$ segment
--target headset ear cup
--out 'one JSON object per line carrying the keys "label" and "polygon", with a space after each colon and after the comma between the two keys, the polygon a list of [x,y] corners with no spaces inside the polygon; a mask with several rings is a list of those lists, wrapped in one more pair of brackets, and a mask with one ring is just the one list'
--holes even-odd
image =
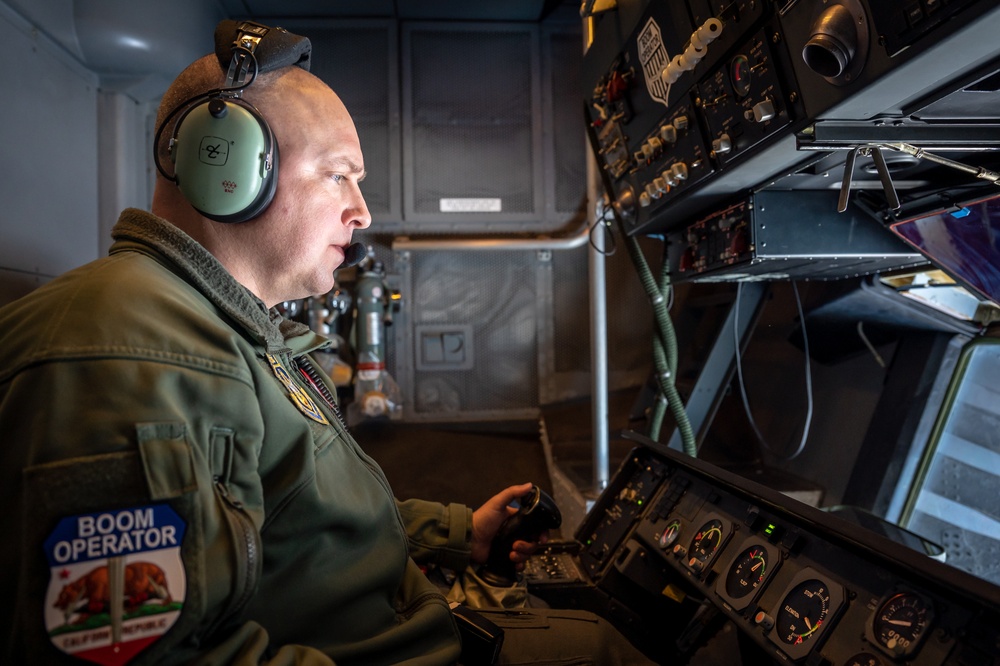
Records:
{"label": "headset ear cup", "polygon": [[181,192],[194,208],[207,218],[227,224],[246,221],[262,213],[273,199],[277,183],[277,145],[269,126],[256,109],[241,100],[214,97],[193,106],[178,121],[171,146],[176,182]]}
{"label": "headset ear cup", "polygon": [[270,164],[254,202],[244,210],[239,219],[219,220],[225,222],[244,222],[256,217],[265,211],[273,199],[277,189],[279,162],[279,148],[276,138],[271,134],[270,152],[271,156]]}

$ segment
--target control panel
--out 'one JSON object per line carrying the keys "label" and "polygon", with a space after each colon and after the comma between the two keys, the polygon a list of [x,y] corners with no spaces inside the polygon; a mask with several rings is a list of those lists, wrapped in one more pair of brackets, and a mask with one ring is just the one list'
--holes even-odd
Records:
{"label": "control panel", "polygon": [[842,214],[837,212],[837,193],[829,191],[812,192],[773,190],[744,196],[701,217],[684,227],[668,234],[667,256],[674,281],[707,282],[740,279],[772,280],[777,279],[839,279],[925,264],[926,259],[902,242],[870,216],[852,206]]}
{"label": "control panel", "polygon": [[[916,537],[906,544],[867,530],[832,513],[821,511],[713,466],[663,447],[634,449],[576,534],[576,551],[547,554],[550,575],[540,571],[528,579],[530,591],[544,598],[558,584],[563,599],[569,584],[608,600],[602,607],[642,604],[641,591],[652,603],[622,626],[624,630],[658,638],[644,646],[654,659],[682,660],[686,655],[657,650],[656,645],[678,644],[689,629],[674,614],[693,598],[712,607],[742,635],[759,657],[778,663],[881,666],[903,663],[918,665],[1000,664],[1000,588],[932,559]],[[696,612],[689,625],[701,622]]]}
{"label": "control panel", "polygon": [[[995,126],[995,112],[989,118],[965,106],[950,106],[936,128],[919,121],[913,111],[931,100],[962,87],[964,79],[986,63],[1000,62],[1000,46],[992,36],[1000,27],[1000,8],[994,3],[957,0],[826,0],[817,3],[796,0],[620,0],[614,10],[594,16],[593,41],[583,59],[583,94],[588,132],[607,192],[628,234],[667,233],[725,205],[735,194],[756,192],[831,155],[815,139],[818,124],[837,121],[860,122],[858,137],[880,136],[878,128],[906,128],[885,131],[886,141],[946,141],[942,121]],[[900,187],[928,187],[927,183],[901,183]],[[832,189],[829,181],[818,188]]]}

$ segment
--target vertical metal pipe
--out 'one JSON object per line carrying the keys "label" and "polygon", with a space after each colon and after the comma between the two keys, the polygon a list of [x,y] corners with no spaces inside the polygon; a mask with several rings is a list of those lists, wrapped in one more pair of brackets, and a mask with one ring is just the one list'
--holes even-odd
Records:
{"label": "vertical metal pipe", "polygon": [[[606,257],[604,253],[605,230],[601,228],[597,233],[591,233],[591,242],[588,247],[589,285],[591,336],[593,462],[593,491],[598,494],[605,489],[609,480],[609,417],[608,394],[608,356],[606,290]],[[587,180],[588,220],[592,226],[596,223],[602,190],[596,160],[592,152],[587,150]],[[583,19],[583,49],[584,55],[593,42],[594,26],[593,17]]]}
{"label": "vertical metal pipe", "polygon": [[[609,480],[609,422],[608,389],[608,352],[606,292],[606,258],[604,252],[605,230],[600,228],[591,233],[591,242],[588,247],[591,339],[593,460],[593,490],[598,493],[604,490]],[[588,185],[588,218],[592,225],[598,218],[598,202],[600,195],[595,160],[588,151],[587,173]]]}

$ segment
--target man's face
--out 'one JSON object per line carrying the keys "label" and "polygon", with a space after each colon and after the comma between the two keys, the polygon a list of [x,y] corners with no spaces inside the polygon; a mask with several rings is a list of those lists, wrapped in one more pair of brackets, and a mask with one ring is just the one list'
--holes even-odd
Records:
{"label": "man's face", "polygon": [[261,111],[268,119],[278,141],[280,156],[278,185],[274,200],[265,212],[253,222],[256,282],[262,298],[267,305],[326,293],[334,287],[333,271],[343,263],[345,249],[351,242],[353,230],[367,228],[372,220],[359,187],[365,173],[363,157],[356,129],[345,107],[334,93],[315,79],[297,76],[290,91]]}

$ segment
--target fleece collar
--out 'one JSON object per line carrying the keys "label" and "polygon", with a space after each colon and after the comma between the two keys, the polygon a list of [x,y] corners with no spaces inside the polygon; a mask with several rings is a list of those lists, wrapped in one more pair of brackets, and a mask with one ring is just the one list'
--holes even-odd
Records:
{"label": "fleece collar", "polygon": [[263,302],[235,279],[215,257],[196,241],[168,221],[143,210],[128,208],[122,212],[112,232],[114,243],[110,250],[111,254],[128,250],[138,250],[174,265],[176,271],[270,351],[287,348],[287,339],[309,333],[307,325],[284,319],[276,309],[268,309]]}

